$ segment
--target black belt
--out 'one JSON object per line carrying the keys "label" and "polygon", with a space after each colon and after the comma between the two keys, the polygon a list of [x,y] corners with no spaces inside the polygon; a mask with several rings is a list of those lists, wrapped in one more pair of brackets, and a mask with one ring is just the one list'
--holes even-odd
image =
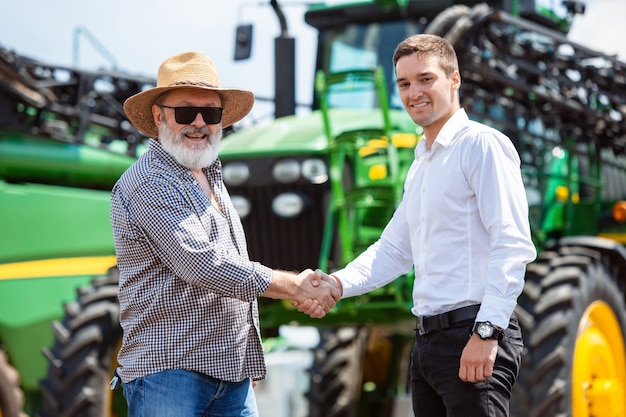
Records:
{"label": "black belt", "polygon": [[416,329],[421,336],[431,332],[451,327],[457,323],[475,318],[480,308],[480,304],[460,308],[448,312],[433,316],[418,316],[416,320]]}

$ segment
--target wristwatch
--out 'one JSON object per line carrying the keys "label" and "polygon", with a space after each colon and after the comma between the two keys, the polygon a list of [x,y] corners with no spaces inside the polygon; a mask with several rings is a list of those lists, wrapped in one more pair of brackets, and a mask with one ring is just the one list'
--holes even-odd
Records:
{"label": "wristwatch", "polygon": [[476,322],[473,329],[473,333],[478,334],[481,339],[485,340],[489,339],[493,339],[497,340],[501,333],[501,329],[495,326],[488,321],[484,322]]}

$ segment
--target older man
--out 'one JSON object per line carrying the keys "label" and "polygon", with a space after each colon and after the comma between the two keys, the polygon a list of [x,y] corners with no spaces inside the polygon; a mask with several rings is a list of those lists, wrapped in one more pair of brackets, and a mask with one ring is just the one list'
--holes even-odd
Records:
{"label": "older man", "polygon": [[[121,366],[118,370],[131,416],[171,417],[226,416],[257,416],[257,411],[251,381],[263,379],[266,374],[260,335],[257,298],[261,296],[291,300],[294,304],[312,298],[316,306],[306,311],[314,317],[323,317],[341,295],[335,284],[309,270],[297,275],[275,270],[249,260],[242,226],[222,181],[220,163],[217,157],[222,130],[243,118],[252,108],[254,97],[250,91],[222,88],[215,65],[205,53],[187,52],[167,58],[159,68],[156,87],[137,94],[125,101],[124,110],[133,125],[150,137],[149,150],[124,173],[112,191],[111,219],[120,274],[119,295],[123,340],[118,359]],[[311,285],[311,277],[323,284],[318,287]]]}

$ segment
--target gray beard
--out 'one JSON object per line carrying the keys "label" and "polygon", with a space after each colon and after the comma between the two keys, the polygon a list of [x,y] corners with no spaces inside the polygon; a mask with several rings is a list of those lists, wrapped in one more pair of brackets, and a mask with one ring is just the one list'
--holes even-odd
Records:
{"label": "gray beard", "polygon": [[[178,135],[164,121],[159,127],[159,140],[164,149],[173,156],[178,163],[189,169],[201,169],[209,166],[218,158],[219,145],[222,138],[222,128],[214,135],[208,127],[199,128],[189,127],[182,129]],[[184,135],[188,134],[199,133],[209,136],[209,144],[195,144],[190,147],[184,146]]]}

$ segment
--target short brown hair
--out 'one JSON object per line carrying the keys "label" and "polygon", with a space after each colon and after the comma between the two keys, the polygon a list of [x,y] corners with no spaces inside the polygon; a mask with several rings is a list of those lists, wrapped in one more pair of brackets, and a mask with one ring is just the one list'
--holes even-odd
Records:
{"label": "short brown hair", "polygon": [[394,69],[400,57],[416,54],[422,56],[434,56],[438,58],[440,66],[448,77],[455,71],[459,70],[457,57],[453,46],[446,40],[439,36],[428,34],[419,34],[408,37],[397,46],[393,56]]}

